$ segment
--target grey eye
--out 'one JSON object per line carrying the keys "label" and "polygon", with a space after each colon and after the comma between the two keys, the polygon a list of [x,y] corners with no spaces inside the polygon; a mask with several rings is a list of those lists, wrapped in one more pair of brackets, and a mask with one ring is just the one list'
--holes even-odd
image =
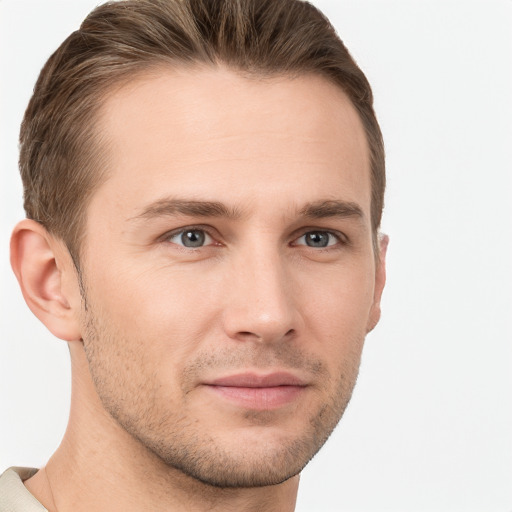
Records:
{"label": "grey eye", "polygon": [[186,229],[177,233],[176,233],[169,238],[169,241],[175,244],[180,245],[184,247],[191,248],[196,248],[203,247],[204,245],[212,243],[212,239],[205,231],[198,229]]}
{"label": "grey eye", "polygon": [[204,245],[205,240],[205,236],[204,232],[196,230],[192,230],[181,233],[181,240],[184,246],[189,247],[199,247]]}
{"label": "grey eye", "polygon": [[296,244],[299,245],[305,245],[309,247],[318,248],[323,248],[328,247],[334,245],[339,241],[337,237],[332,233],[325,231],[311,231],[306,233],[297,239]]}

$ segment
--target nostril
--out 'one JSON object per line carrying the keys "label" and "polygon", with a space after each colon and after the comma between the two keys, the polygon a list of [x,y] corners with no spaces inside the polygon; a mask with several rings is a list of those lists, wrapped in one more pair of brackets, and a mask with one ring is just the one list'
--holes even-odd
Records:
{"label": "nostril", "polygon": [[279,339],[283,340],[284,339],[288,339],[294,336],[296,331],[292,328],[287,331],[284,335],[276,333],[262,333],[247,331],[239,331],[236,335],[240,340],[244,340],[255,339],[262,341],[267,341]]}

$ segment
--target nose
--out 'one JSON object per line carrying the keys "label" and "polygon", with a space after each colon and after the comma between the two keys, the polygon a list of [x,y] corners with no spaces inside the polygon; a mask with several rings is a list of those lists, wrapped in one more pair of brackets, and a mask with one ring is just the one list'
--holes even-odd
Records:
{"label": "nose", "polygon": [[242,341],[255,341],[267,343],[273,343],[293,338],[300,329],[301,317],[297,304],[297,297],[291,269],[277,251],[257,249],[239,255],[228,275],[225,289],[223,318],[224,330],[231,339]]}

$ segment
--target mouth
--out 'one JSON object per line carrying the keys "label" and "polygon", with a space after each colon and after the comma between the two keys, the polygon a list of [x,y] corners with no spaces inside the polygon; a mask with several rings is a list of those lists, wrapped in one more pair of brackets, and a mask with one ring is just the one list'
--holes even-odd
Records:
{"label": "mouth", "polygon": [[293,403],[306,391],[308,385],[305,381],[294,375],[286,372],[277,372],[263,375],[249,372],[222,377],[202,384],[218,398],[241,408],[253,410],[274,410]]}

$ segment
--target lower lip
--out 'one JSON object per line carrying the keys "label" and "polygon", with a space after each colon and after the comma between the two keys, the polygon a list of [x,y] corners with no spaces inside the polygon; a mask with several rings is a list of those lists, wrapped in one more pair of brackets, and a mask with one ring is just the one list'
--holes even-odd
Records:
{"label": "lower lip", "polygon": [[247,387],[225,386],[210,385],[206,386],[217,395],[243,408],[255,410],[268,410],[280,408],[293,402],[305,391],[305,387],[301,386],[291,385],[268,387]]}

